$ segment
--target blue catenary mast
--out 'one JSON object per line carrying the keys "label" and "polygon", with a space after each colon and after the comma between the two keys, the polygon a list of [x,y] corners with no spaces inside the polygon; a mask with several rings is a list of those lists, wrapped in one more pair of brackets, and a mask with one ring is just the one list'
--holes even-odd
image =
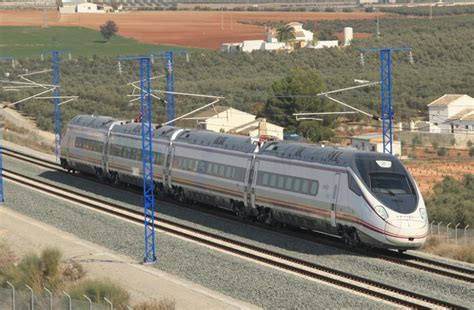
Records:
{"label": "blue catenary mast", "polygon": [[153,133],[152,120],[152,98],[150,94],[151,90],[150,80],[151,74],[151,58],[160,58],[151,56],[138,56],[136,57],[124,57],[119,60],[138,60],[140,71],[140,89],[141,109],[142,119],[141,123],[142,135],[142,157],[143,179],[143,196],[144,218],[144,234],[145,240],[144,263],[155,263],[157,259],[155,250],[154,211],[155,204],[154,193],[153,170],[152,131]]}
{"label": "blue catenary mast", "polygon": [[59,51],[52,51],[52,77],[54,88],[53,96],[54,110],[54,121],[55,143],[55,149],[56,161],[59,162],[60,158],[61,133],[61,123],[60,100],[60,68]]}
{"label": "blue catenary mast", "polygon": [[376,51],[380,52],[380,61],[381,83],[381,105],[382,111],[381,113],[382,121],[383,149],[384,153],[393,154],[393,123],[392,125],[393,118],[392,95],[391,63],[391,51],[409,51],[412,49],[403,47],[404,48],[367,48],[361,49],[361,52]]}

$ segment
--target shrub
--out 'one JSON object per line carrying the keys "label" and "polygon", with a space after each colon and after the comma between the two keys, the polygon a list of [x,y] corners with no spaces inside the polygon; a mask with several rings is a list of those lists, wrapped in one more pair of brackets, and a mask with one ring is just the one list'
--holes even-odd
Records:
{"label": "shrub", "polygon": [[446,148],[442,147],[440,147],[439,149],[438,147],[437,154],[437,155],[441,157],[446,155],[447,153]]}
{"label": "shrub", "polygon": [[63,269],[62,273],[64,281],[73,282],[78,280],[84,277],[86,273],[83,268],[81,264],[75,261],[72,262],[64,266]]}
{"label": "shrub", "polygon": [[15,263],[17,260],[15,253],[11,250],[10,246],[4,243],[0,243],[0,274],[3,274],[8,268],[13,267]]}
{"label": "shrub", "polygon": [[111,301],[116,308],[124,308],[128,305],[130,297],[127,291],[117,284],[109,280],[85,280],[74,286],[70,290],[70,294],[72,298],[78,299],[82,299],[84,295],[88,296],[93,302],[100,303],[104,303],[103,298],[105,297]]}
{"label": "shrub", "polygon": [[469,155],[470,157],[474,157],[474,147],[470,147],[469,151]]}
{"label": "shrub", "polygon": [[433,148],[436,150],[437,149],[439,145],[437,141],[434,141],[431,143]]}
{"label": "shrub", "polygon": [[467,143],[467,147],[470,148],[473,146],[473,143],[470,139]]}
{"label": "shrub", "polygon": [[134,305],[134,310],[173,310],[176,308],[174,300],[168,299],[167,300],[166,298],[159,301],[153,300],[154,301],[144,302],[140,303],[135,306]]}

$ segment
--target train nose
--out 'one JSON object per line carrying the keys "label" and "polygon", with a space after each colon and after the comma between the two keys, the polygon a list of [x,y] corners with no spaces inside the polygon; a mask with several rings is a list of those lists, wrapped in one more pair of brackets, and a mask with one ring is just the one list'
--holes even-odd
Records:
{"label": "train nose", "polygon": [[388,242],[393,245],[397,247],[412,248],[417,248],[421,247],[424,243],[426,238],[426,224],[424,221],[420,221],[404,219],[398,219],[394,220],[391,220],[385,224],[385,236]]}

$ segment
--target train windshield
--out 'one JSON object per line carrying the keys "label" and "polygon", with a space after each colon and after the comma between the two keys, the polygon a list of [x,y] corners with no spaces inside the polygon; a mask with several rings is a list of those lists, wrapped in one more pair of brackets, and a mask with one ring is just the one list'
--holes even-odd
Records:
{"label": "train windshield", "polygon": [[405,175],[389,173],[371,173],[370,176],[371,191],[374,193],[383,193],[388,194],[393,196],[398,195],[404,195],[408,194],[410,195],[414,193]]}
{"label": "train windshield", "polygon": [[372,158],[359,158],[355,161],[358,173],[368,189],[383,205],[399,213],[406,214],[413,213],[416,209],[418,198],[412,182],[406,170],[398,159],[392,157],[376,158],[375,156]]}

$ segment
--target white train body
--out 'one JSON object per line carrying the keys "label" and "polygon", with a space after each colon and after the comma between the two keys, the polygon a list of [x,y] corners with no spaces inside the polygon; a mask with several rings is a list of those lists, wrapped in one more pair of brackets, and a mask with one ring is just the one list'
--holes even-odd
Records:
{"label": "white train body", "polygon": [[[232,210],[241,216],[250,216],[267,223],[283,223],[340,236],[350,243],[362,243],[377,247],[400,249],[418,248],[424,244],[428,230],[428,221],[424,202],[416,183],[398,159],[390,155],[333,148],[324,148],[309,144],[277,142],[267,143],[260,148],[247,137],[197,130],[190,130],[171,127],[161,127],[153,131],[153,172],[157,191],[171,194],[180,199],[189,199]],[[141,124],[123,122],[104,117],[77,116],[70,122],[61,147],[61,162],[66,169],[92,173],[101,178],[133,184],[141,186],[143,181],[141,153]]]}

